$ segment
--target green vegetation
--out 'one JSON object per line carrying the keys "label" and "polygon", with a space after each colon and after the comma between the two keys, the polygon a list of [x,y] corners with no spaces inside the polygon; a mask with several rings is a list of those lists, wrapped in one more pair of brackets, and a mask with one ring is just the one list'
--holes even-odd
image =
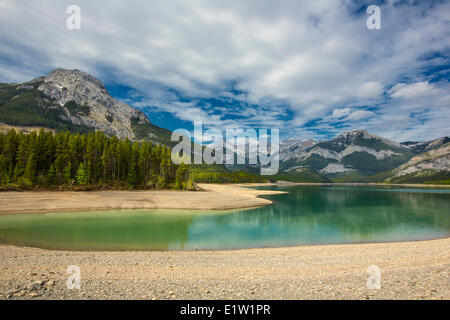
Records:
{"label": "green vegetation", "polygon": [[209,183],[255,183],[266,182],[269,180],[265,177],[263,177],[256,174],[244,171],[230,171],[223,166],[219,165],[209,165],[204,164],[200,165],[193,165],[191,169],[191,173],[192,177],[196,182]]}
{"label": "green vegetation", "polygon": [[48,189],[58,188],[67,189],[90,189],[113,188],[121,189],[156,188],[194,189],[195,185],[190,173],[190,169],[186,164],[176,165],[171,161],[171,152],[168,147],[147,142],[131,142],[127,139],[121,140],[115,137],[108,137],[101,132],[91,132],[83,135],[64,132],[54,134],[50,131],[42,130],[38,133],[24,134],[12,130],[5,134],[0,134],[0,190]]}
{"label": "green vegetation", "polygon": [[338,183],[365,183],[374,182],[376,183],[384,181],[392,175],[392,171],[388,170],[371,175],[368,176],[362,175],[357,171],[353,171],[344,173],[328,174],[328,176],[333,182]]}
{"label": "green vegetation", "polygon": [[424,184],[428,184],[443,185],[450,185],[450,179],[446,179],[448,180],[431,180],[424,182]]}
{"label": "green vegetation", "polygon": [[380,161],[374,156],[368,153],[364,152],[355,152],[343,158],[341,162],[346,165],[351,167],[358,168],[358,171],[364,175],[368,176],[376,174],[382,172],[394,169],[406,162],[410,159],[410,156],[397,155],[393,155]]}
{"label": "green vegetation", "polygon": [[172,147],[178,142],[171,142],[171,131],[164,129],[148,123],[141,123],[138,118],[132,118],[131,121],[132,130],[136,135],[136,139],[139,140],[150,139],[158,143],[162,143]]}
{"label": "green vegetation", "polygon": [[393,177],[389,179],[389,183],[416,183],[421,184],[419,183],[430,184],[442,184],[446,185],[450,184],[450,172],[448,171],[423,170],[417,173],[413,173],[405,175],[398,177]]}
{"label": "green vegetation", "polygon": [[288,172],[283,172],[276,175],[270,176],[269,175],[268,180],[272,182],[281,181],[285,181],[303,183],[328,183],[332,181],[320,174],[312,168],[304,167],[301,168],[295,169]]}
{"label": "green vegetation", "polygon": [[70,101],[66,103],[65,103],[64,107],[69,111],[72,116],[78,115],[82,115],[86,116],[89,115],[90,111],[90,107],[86,105],[81,105],[77,103],[74,101]]}
{"label": "green vegetation", "polygon": [[23,126],[45,127],[61,131],[65,130],[78,133],[85,133],[89,132],[89,128],[81,125],[76,126],[71,123],[65,112],[56,101],[47,97],[41,92],[37,88],[40,83],[35,83],[34,85],[24,86],[4,84],[0,85],[0,122],[12,125]]}
{"label": "green vegetation", "polygon": [[[360,137],[359,139],[358,137],[358,145],[372,149],[378,152],[382,150],[386,150],[386,143],[383,141],[378,139],[370,138],[368,139]],[[398,147],[391,146],[388,148],[397,152],[403,153],[406,152],[402,149]]]}
{"label": "green vegetation", "polygon": [[405,184],[409,183],[418,184],[425,184],[448,185],[450,184],[450,172],[444,171],[436,172],[432,170],[428,171],[423,171],[419,174],[416,173],[412,174],[405,175],[398,177],[392,177],[393,173],[392,171],[388,171],[382,172],[369,176],[362,176],[355,171],[347,174],[335,175],[330,176],[330,179],[335,183],[392,183]]}

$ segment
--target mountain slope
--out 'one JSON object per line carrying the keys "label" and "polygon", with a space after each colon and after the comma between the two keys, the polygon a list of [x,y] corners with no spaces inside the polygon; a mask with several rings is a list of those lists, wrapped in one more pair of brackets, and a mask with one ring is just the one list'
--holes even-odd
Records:
{"label": "mountain slope", "polygon": [[443,137],[441,138],[424,142],[411,142],[411,141],[400,143],[403,145],[408,147],[412,150],[417,153],[422,153],[430,151],[436,149],[449,142],[450,142],[450,138],[448,137]]}
{"label": "mountain slope", "polygon": [[307,167],[295,167],[285,171],[283,171],[275,175],[271,176],[267,176],[267,179],[272,182],[283,181],[302,183],[328,183],[332,182],[332,181],[319,173],[315,170],[311,168]]}
{"label": "mountain slope", "polygon": [[56,69],[46,76],[21,84],[0,84],[0,121],[9,125],[28,126],[42,126],[58,130],[68,130],[74,132],[86,132],[93,129],[104,132],[108,135],[133,140],[150,140],[156,142],[170,144],[170,131],[153,125],[145,114],[124,103],[118,101],[111,97],[101,81],[84,72],[77,70]]}
{"label": "mountain slope", "polygon": [[291,145],[287,153],[279,157],[282,159],[281,169],[285,170],[298,166],[308,166],[318,171],[325,176],[332,177],[339,175],[356,174],[366,176],[376,174],[384,171],[391,170],[408,161],[415,153],[408,147],[396,142],[383,138],[362,130],[355,130],[342,133],[332,140],[320,142],[306,148],[300,147],[298,152],[291,152],[295,147]]}
{"label": "mountain slope", "polygon": [[414,157],[406,163],[403,164],[393,171],[393,175],[386,180],[389,182],[406,183],[404,182],[418,183],[434,181],[450,180],[450,143],[446,143],[439,148],[426,152]]}

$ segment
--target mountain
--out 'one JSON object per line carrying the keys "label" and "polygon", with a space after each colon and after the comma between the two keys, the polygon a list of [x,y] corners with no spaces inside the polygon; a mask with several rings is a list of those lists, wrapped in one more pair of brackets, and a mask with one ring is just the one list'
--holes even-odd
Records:
{"label": "mountain", "polygon": [[430,151],[439,148],[443,145],[449,142],[450,142],[450,138],[448,137],[443,137],[441,138],[425,142],[414,142],[410,141],[406,142],[402,142],[401,144],[408,147],[412,150],[417,153],[421,153]]}
{"label": "mountain", "polygon": [[[392,171],[407,162],[413,157],[425,150],[435,150],[450,140],[446,137],[426,142],[409,142],[399,143],[376,135],[364,130],[354,130],[342,133],[333,139],[326,141],[317,142],[313,140],[305,140],[297,138],[289,138],[280,142],[280,169],[277,175],[265,177],[271,181],[281,180],[295,182],[383,182],[392,175]],[[227,166],[228,169],[257,173],[259,166],[246,164]]]}
{"label": "mountain", "polygon": [[[0,84],[0,132],[6,131],[13,128],[26,134],[42,127],[56,131],[69,131],[73,133],[87,133],[93,130],[102,131],[109,136],[115,136],[121,139],[128,139],[134,141],[140,141],[145,140],[172,146],[178,142],[171,142],[171,131],[153,125],[144,113],[111,97],[104,85],[100,80],[84,72],[77,70],[56,69],[46,76],[23,83],[15,84]],[[209,166],[201,165],[192,167],[198,181],[233,182],[260,182],[266,180],[258,175],[245,172],[231,172],[222,165]]]}
{"label": "mountain", "polygon": [[134,141],[145,140],[161,143],[170,144],[170,131],[153,125],[144,113],[111,97],[104,85],[101,81],[84,72],[77,70],[56,69],[46,76],[42,77],[20,84],[0,84],[0,122],[7,125],[41,127],[46,127],[57,131],[66,130],[73,132],[87,132],[91,130],[103,131],[110,136],[116,136],[122,139],[127,138]]}
{"label": "mountain", "polygon": [[450,143],[447,143],[437,148],[414,157],[394,170],[392,176],[386,180],[387,182],[396,183],[414,183],[433,182],[440,183],[446,180],[450,184]]}
{"label": "mountain", "polygon": [[281,171],[281,172],[275,175],[266,177],[269,181],[274,182],[281,181],[309,183],[328,183],[332,182],[332,181],[312,168],[299,166],[300,167],[294,167],[285,171]]}
{"label": "mountain", "polygon": [[[58,131],[66,130],[72,132],[86,133],[93,130],[102,131],[110,136],[137,141],[148,140],[169,145],[175,145],[170,140],[171,131],[153,125],[144,113],[111,97],[103,83],[87,73],[77,70],[56,69],[46,76],[23,83],[15,84],[0,84],[0,130],[13,127],[19,127],[30,133],[34,128],[44,127]],[[380,137],[363,130],[353,130],[339,135],[333,139],[319,142],[294,138],[283,140],[280,145],[280,173],[269,179],[310,182],[327,182],[331,180],[348,179],[354,180],[375,178],[382,181],[389,177],[393,182],[406,179],[419,180],[425,176],[429,178],[446,176],[448,167],[448,156],[442,156],[450,142],[450,138],[446,137],[426,142],[415,142],[411,141],[399,143]],[[255,179],[260,166],[251,164],[226,166],[231,171],[248,179]],[[223,165],[220,169],[215,168],[206,179],[216,179],[216,175],[223,175],[223,170],[232,175]],[[236,156],[248,160],[245,153]],[[253,150],[255,146],[248,145]]]}
{"label": "mountain", "polygon": [[355,130],[342,133],[332,140],[315,143],[308,141],[309,146],[305,146],[305,142],[301,141],[296,145],[293,143],[284,143],[290,147],[281,151],[280,157],[281,161],[280,168],[284,171],[301,166],[311,168],[328,177],[333,177],[349,175],[355,176],[356,175],[368,176],[394,169],[407,161],[416,154],[410,147],[401,144],[375,135],[363,130]]}
{"label": "mountain", "polygon": [[307,149],[316,145],[315,141],[310,139],[306,140],[304,140],[296,138],[289,138],[280,142],[280,156],[282,156],[289,157],[290,155],[297,154]]}

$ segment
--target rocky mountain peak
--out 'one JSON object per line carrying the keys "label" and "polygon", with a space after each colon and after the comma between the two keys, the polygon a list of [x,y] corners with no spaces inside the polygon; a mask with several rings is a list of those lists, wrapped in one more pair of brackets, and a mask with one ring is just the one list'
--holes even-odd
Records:
{"label": "rocky mountain peak", "polygon": [[366,130],[351,130],[351,131],[340,133],[336,138],[331,140],[333,142],[344,145],[367,145],[367,141],[370,141],[384,144],[384,145],[396,148],[407,149],[407,147],[397,142],[378,136]]}
{"label": "rocky mountain peak", "polygon": [[295,138],[288,138],[281,141],[280,145],[280,149],[300,148],[302,150],[315,145],[317,143],[313,140],[311,139],[303,140],[305,139]]}
{"label": "rocky mountain peak", "polygon": [[102,90],[106,90],[104,84],[98,79],[85,72],[78,70],[73,70],[61,69],[59,68],[54,70],[45,77],[44,76],[44,81],[48,83],[61,84],[65,83],[73,85],[77,83],[85,84],[88,83],[98,87]]}
{"label": "rocky mountain peak", "polygon": [[124,103],[116,100],[110,96],[103,83],[98,79],[84,72],[77,70],[56,69],[46,76],[33,81],[39,83],[38,90],[42,92],[47,96],[55,100],[66,111],[67,119],[76,125],[84,125],[104,132],[110,135],[115,135],[120,138],[124,138],[135,139],[136,137],[133,126],[140,125],[149,125],[150,121],[145,114]]}
{"label": "rocky mountain peak", "polygon": [[96,78],[82,71],[76,70],[56,69],[46,76],[42,78],[42,83],[38,89],[47,95],[57,100],[62,106],[69,101],[88,104],[96,103],[100,103],[107,107],[112,107],[114,100],[108,93],[103,83]]}
{"label": "rocky mountain peak", "polygon": [[343,140],[348,141],[349,145],[353,142],[358,141],[358,139],[382,139],[376,135],[371,133],[366,130],[360,130],[356,129],[350,131],[344,132],[338,135],[335,139],[338,140]]}
{"label": "rocky mountain peak", "polygon": [[445,144],[450,142],[450,138],[448,137],[442,137],[437,139],[423,142],[411,141],[402,142],[402,146],[403,145],[416,152],[419,153],[430,151],[438,148]]}

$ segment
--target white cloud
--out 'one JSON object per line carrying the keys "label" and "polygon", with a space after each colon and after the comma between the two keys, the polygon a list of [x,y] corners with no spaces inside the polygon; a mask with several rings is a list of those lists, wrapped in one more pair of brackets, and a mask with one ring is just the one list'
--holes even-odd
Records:
{"label": "white cloud", "polygon": [[357,94],[358,97],[363,98],[369,99],[378,97],[379,95],[383,93],[383,87],[379,82],[371,81],[370,81],[365,83],[360,86],[358,91]]}
{"label": "white cloud", "polygon": [[[402,119],[403,131],[420,126],[431,130],[409,130],[408,134],[447,135],[449,129],[441,122],[448,119],[449,110],[448,83],[432,84],[421,73],[430,64],[446,62],[439,58],[426,60],[420,59],[431,52],[447,52],[450,42],[448,27],[449,2],[436,3],[430,7],[426,2],[409,5],[389,1],[381,6],[383,30],[370,31],[366,27],[367,14],[351,12],[352,1],[242,1],[238,0],[220,1],[197,0],[187,1],[134,1],[122,2],[78,0],[82,15],[82,30],[66,30],[68,2],[47,0],[25,1],[26,5],[13,0],[2,0],[0,14],[0,81],[25,81],[58,67],[80,69],[99,77],[105,82],[129,85],[144,97],[140,106],[150,105],[166,111],[181,119],[189,120],[198,118],[217,126],[234,126],[241,123],[251,126],[278,126],[290,134],[304,134],[308,138],[314,128],[301,128],[305,124],[323,119],[316,130],[334,132],[333,121],[346,122],[349,128],[364,127],[376,131],[391,119]],[[230,97],[255,105],[236,111],[247,118],[238,123],[196,105],[197,98]],[[180,105],[177,96],[167,88],[176,90],[194,101],[187,105]],[[428,111],[418,122],[410,113],[417,114],[431,107],[441,108],[440,115]],[[228,91],[230,81],[236,81],[236,89],[245,92],[236,94]],[[383,90],[390,87],[389,95],[397,101],[384,101]],[[293,115],[293,119],[279,120],[287,112]],[[411,79],[415,84],[399,83],[400,79]],[[388,128],[384,132],[399,133]],[[426,95],[427,99],[416,100]]]}
{"label": "white cloud", "polygon": [[432,85],[427,82],[419,82],[415,83],[408,84],[402,83],[397,84],[389,90],[390,93],[393,98],[410,99],[425,97],[439,93],[439,90]]}
{"label": "white cloud", "polygon": [[366,119],[375,115],[373,112],[362,110],[358,110],[353,112],[348,116],[347,116],[346,120],[351,121]]}
{"label": "white cloud", "polygon": [[350,114],[351,110],[350,108],[344,108],[340,109],[335,109],[332,114],[332,118],[336,118],[337,119],[342,118]]}

